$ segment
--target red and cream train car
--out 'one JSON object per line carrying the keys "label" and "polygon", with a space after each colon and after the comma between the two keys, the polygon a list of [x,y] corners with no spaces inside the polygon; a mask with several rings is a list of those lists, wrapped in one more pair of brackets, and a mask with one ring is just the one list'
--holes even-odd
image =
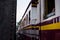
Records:
{"label": "red and cream train car", "polygon": [[60,40],[60,3],[59,5],[60,1],[60,0],[40,0],[40,9],[41,17],[41,21],[40,26],[42,26],[38,29],[41,31],[39,31],[41,35],[40,38],[42,40]]}
{"label": "red and cream train car", "polygon": [[20,22],[19,23],[20,27],[19,25],[20,31],[20,33],[24,34],[26,36],[26,40],[60,40],[60,3],[59,5],[60,1],[60,0],[31,0],[31,1],[28,6]]}

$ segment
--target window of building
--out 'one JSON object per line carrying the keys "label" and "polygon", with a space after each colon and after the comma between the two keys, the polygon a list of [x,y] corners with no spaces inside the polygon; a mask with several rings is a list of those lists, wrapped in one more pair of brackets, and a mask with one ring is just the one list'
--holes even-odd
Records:
{"label": "window of building", "polygon": [[55,0],[44,0],[44,16],[43,14],[44,18],[45,19],[46,19],[50,17],[55,15]]}

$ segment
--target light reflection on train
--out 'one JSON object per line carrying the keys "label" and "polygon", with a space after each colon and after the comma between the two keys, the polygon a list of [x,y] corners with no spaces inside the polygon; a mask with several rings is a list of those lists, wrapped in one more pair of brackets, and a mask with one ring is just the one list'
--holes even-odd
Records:
{"label": "light reflection on train", "polygon": [[[18,24],[19,24],[19,30],[18,31],[22,34],[26,35],[26,36],[31,38],[32,39],[26,38],[26,40],[28,39],[31,40],[31,39],[35,40],[41,40],[39,39],[44,40],[60,40],[60,3],[59,5],[60,1],[60,0],[31,0],[31,1],[28,6],[22,18]],[[33,38],[34,38],[35,39],[33,39]]]}

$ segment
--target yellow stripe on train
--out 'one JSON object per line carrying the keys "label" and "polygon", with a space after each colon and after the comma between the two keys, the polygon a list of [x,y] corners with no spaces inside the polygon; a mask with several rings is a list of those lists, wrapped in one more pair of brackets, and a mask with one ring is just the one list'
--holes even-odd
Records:
{"label": "yellow stripe on train", "polygon": [[36,28],[34,29],[38,28],[38,31],[40,26],[29,26],[23,29],[29,29]]}
{"label": "yellow stripe on train", "polygon": [[47,25],[46,25],[39,27],[39,30],[49,30],[60,29],[60,21],[59,23],[55,23]]}
{"label": "yellow stripe on train", "polygon": [[60,21],[59,23],[55,23],[42,26],[31,26],[24,28],[27,29],[34,28],[38,28],[38,30],[49,30],[60,29]]}

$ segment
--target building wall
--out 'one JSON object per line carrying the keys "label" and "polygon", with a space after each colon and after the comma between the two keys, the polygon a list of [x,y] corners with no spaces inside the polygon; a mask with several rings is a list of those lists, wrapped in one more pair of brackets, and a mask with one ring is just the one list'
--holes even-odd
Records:
{"label": "building wall", "polygon": [[0,40],[16,40],[14,38],[16,37],[14,37],[16,32],[14,31],[16,30],[15,25],[15,20],[16,16],[15,18],[16,10],[16,0],[0,0]]}

